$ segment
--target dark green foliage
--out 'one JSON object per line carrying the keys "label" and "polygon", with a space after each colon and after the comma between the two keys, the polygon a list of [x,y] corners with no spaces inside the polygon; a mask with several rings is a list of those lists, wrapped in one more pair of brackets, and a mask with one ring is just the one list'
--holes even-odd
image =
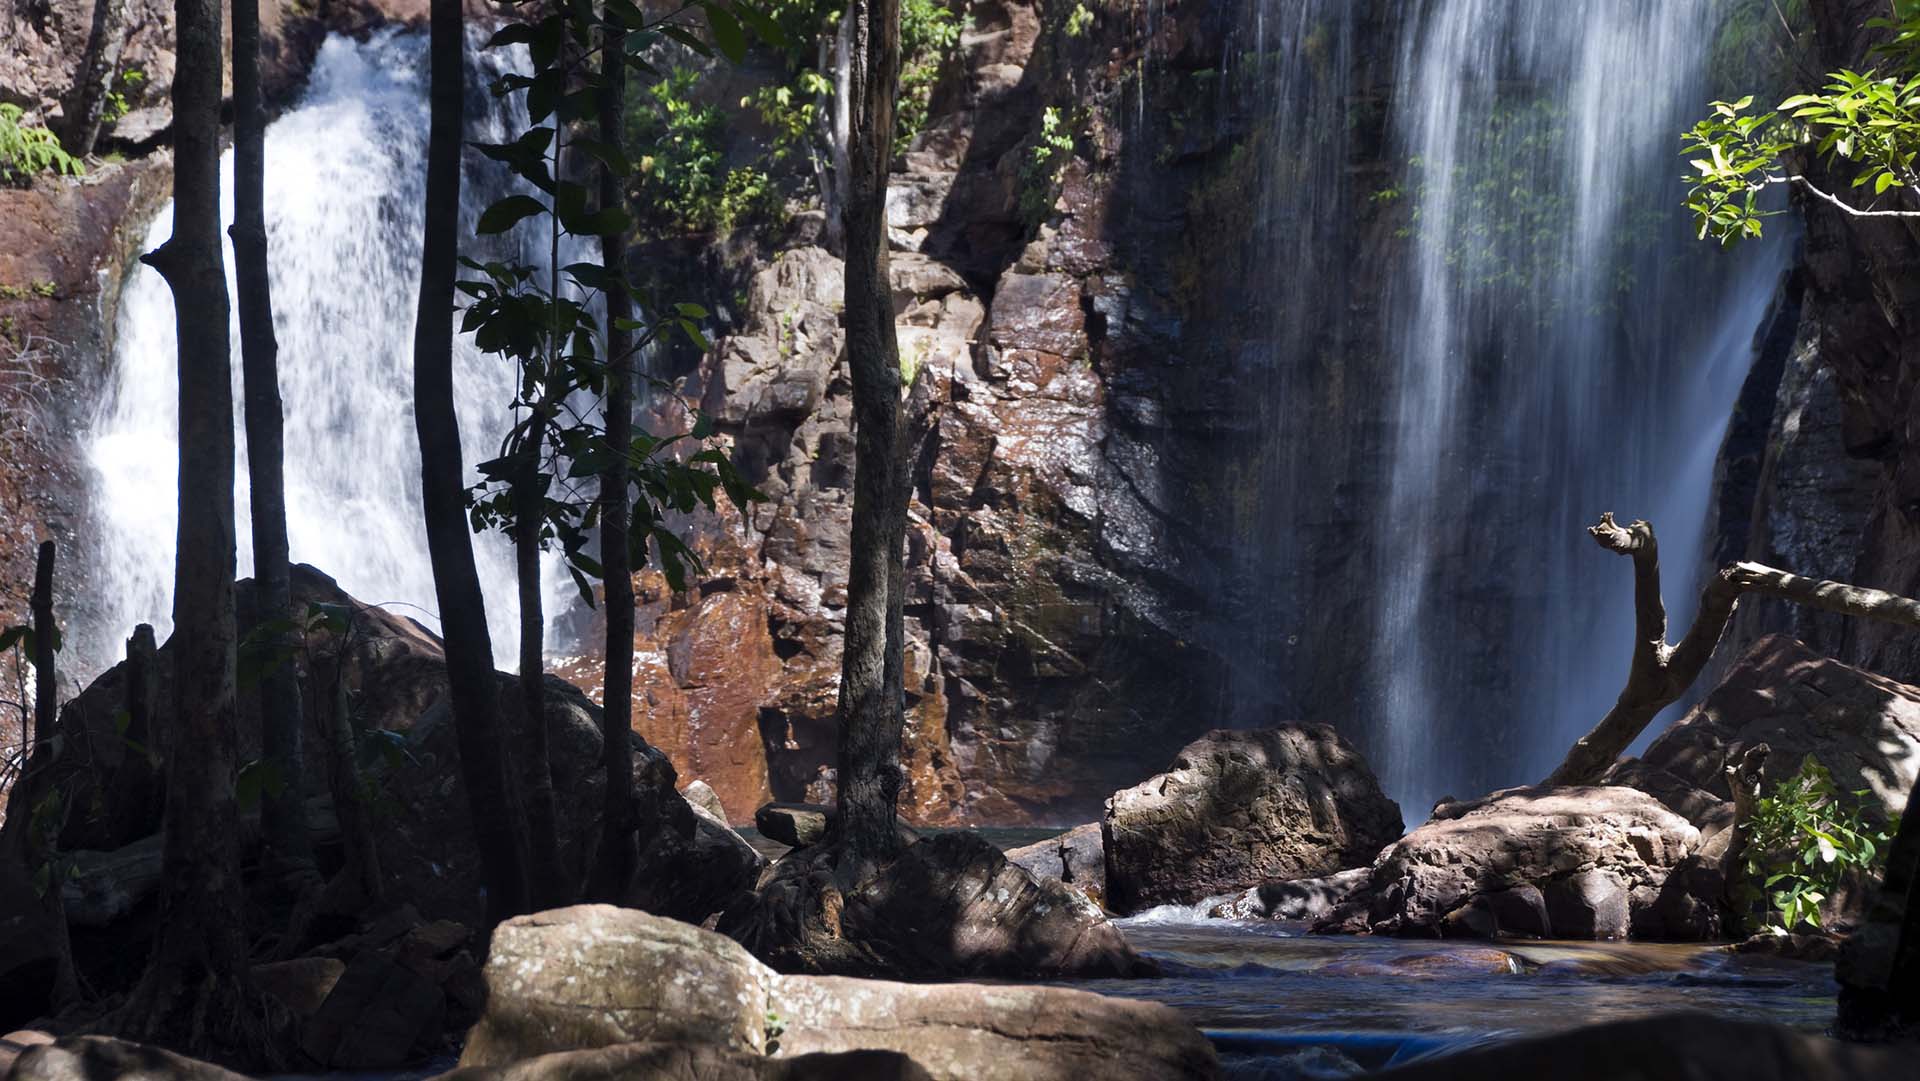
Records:
{"label": "dark green foliage", "polygon": [[1749,902],[1765,901],[1766,926],[1775,933],[1786,934],[1802,924],[1821,926],[1820,904],[1834,894],[1851,874],[1871,872],[1882,863],[1896,827],[1871,824],[1863,813],[1864,790],[1847,794],[1838,790],[1829,771],[1809,754],[1797,773],[1757,800],[1747,827],[1745,858]]}
{"label": "dark green foliage", "polygon": [[[699,305],[680,303],[616,327],[632,336],[627,356],[606,356],[607,331],[591,302],[596,293],[636,298],[623,268],[590,261],[540,268],[521,262],[460,260],[478,276],[457,283],[468,300],[462,324],[483,351],[508,356],[521,372],[513,425],[495,458],[478,464],[484,480],[470,491],[472,526],[511,533],[526,524],[542,548],[559,548],[585,600],[594,601],[590,580],[601,576],[601,566],[586,550],[601,504],[575,485],[602,474],[613,455],[626,457],[634,490],[629,533],[633,566],[647,566],[653,554],[673,589],[681,589],[700,560],[674,529],[669,516],[717,507],[717,492],[741,506],[758,497],[717,445],[707,445],[713,426],[697,414],[688,433],[662,436],[641,433],[623,448],[610,445],[603,421],[578,403],[606,395],[609,365],[628,362],[664,333],[680,332],[702,350],[708,347],[699,325],[708,315]],[[662,73],[643,57],[648,44],[669,40],[706,55],[716,49],[734,59],[745,51],[742,22],[759,27],[766,18],[746,5],[706,0],[650,21],[629,5],[611,1],[601,12],[576,3],[529,23],[509,25],[494,36],[491,46],[525,43],[533,60],[533,73],[504,75],[493,89],[500,96],[525,92],[530,123],[537,125],[507,143],[479,145],[480,152],[502,163],[539,193],[509,195],[485,209],[476,228],[485,235],[541,227],[548,250],[558,255],[562,236],[590,238],[626,231],[633,223],[624,207],[596,205],[587,185],[565,178],[561,168],[569,145],[629,181],[641,167],[620,149],[570,132],[569,123],[592,117],[601,80],[593,63],[609,31],[626,32],[626,59],[633,72],[668,88],[655,101],[675,101],[684,77]],[[695,8],[704,13],[709,43],[688,16]],[[709,120],[683,109],[696,133]],[[529,507],[538,508],[538,524],[521,522]]]}

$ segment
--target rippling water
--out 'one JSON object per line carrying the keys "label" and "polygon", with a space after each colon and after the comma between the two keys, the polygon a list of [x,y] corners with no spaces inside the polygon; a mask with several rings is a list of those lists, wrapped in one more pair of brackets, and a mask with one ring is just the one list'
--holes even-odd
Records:
{"label": "rippling water", "polygon": [[1835,991],[1831,966],[1736,956],[1703,946],[1631,943],[1487,943],[1344,936],[1309,936],[1299,924],[1182,919],[1166,910],[1118,923],[1134,946],[1163,964],[1165,979],[1084,981],[1074,985],[1117,997],[1157,999],[1177,1009],[1213,1038],[1234,1078],[1335,1078],[1459,1046],[1674,1010],[1693,1009],[1821,1031],[1834,1015]]}

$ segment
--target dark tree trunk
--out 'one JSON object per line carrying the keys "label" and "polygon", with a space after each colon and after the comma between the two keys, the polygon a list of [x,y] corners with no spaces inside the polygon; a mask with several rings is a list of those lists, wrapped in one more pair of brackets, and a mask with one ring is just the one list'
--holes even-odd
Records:
{"label": "dark tree trunk", "polygon": [[[235,252],[248,460],[256,619],[263,623],[287,619],[291,606],[284,472],[284,437],[264,214],[264,131],[266,119],[259,71],[260,27],[258,0],[233,0],[232,66],[235,119],[235,222],[230,230]],[[262,801],[262,827],[269,854],[298,886],[309,888],[319,882],[307,832],[302,786],[303,761],[301,689],[290,663],[268,670],[259,684],[263,756],[282,782],[267,788]],[[273,635],[289,657],[299,644],[292,627]]]}
{"label": "dark tree trunk", "polygon": [[843,216],[846,249],[845,322],[853,390],[856,443],[855,488],[842,675],[837,712],[839,803],[843,844],[841,873],[852,878],[896,848],[896,801],[901,782],[898,759],[903,727],[903,600],[906,479],[902,453],[902,385],[894,323],[885,232],[884,203],[890,163],[899,59],[899,0],[850,0],[852,46],[847,52],[852,113]]}
{"label": "dark tree trunk", "polygon": [[125,0],[95,0],[92,25],[75,83],[63,104],[64,121],[59,136],[65,149],[76,157],[93,153],[102,124],[105,106],[116,74],[126,35]]}
{"label": "dark tree trunk", "polygon": [[1861,1039],[1910,1038],[1920,1031],[1920,807],[1913,802],[1920,788],[1909,794],[1908,807],[1887,858],[1883,881],[1874,905],[1860,927],[1843,944],[1835,973],[1840,986],[1837,1031],[1845,1037]]}
{"label": "dark tree trunk", "polygon": [[179,382],[178,524],[174,592],[174,727],[167,742],[163,864],[153,954],[143,978],[111,1026],[129,1037],[227,1061],[258,1062],[267,1054],[262,1001],[249,985],[237,843],[239,817],[235,799],[234,439],[227,296],[220,231],[221,8],[217,0],[176,0],[177,70],[173,85],[174,233],[159,249],[143,257],[168,283],[175,302]]}
{"label": "dark tree trunk", "polygon": [[[618,288],[606,296],[608,377],[606,428],[608,443],[616,450],[601,478],[601,547],[606,635],[603,675],[603,764],[605,775],[601,827],[588,894],[595,900],[618,901],[633,873],[636,847],[632,792],[631,732],[634,641],[634,594],[629,550],[631,503],[628,449],[631,445],[634,404],[632,335],[617,324],[633,315],[630,297]],[[621,144],[625,95],[624,31],[610,30],[603,45],[600,74],[603,81],[597,100],[599,140],[613,147]],[[600,237],[604,264],[624,281],[626,258],[625,236],[617,231]],[[624,206],[621,178],[603,162],[600,177],[600,206]]]}
{"label": "dark tree trunk", "polygon": [[[34,707],[34,728],[37,738],[49,738],[54,731],[57,709],[56,646],[59,635],[53,612],[53,588],[56,548],[50,539],[39,545],[31,606],[34,641],[35,694]],[[42,901],[55,931],[56,972],[52,998],[55,1007],[63,1007],[78,999],[78,985],[67,928],[62,887],[64,876],[51,871]],[[58,871],[58,839],[63,820],[38,837],[33,829],[23,831],[29,838],[28,866],[50,866]],[[31,790],[23,783],[22,790]]]}
{"label": "dark tree trunk", "polygon": [[521,711],[520,747],[524,755],[520,777],[525,786],[529,853],[529,902],[538,910],[563,906],[571,900],[573,891],[558,859],[558,832],[547,723],[544,678],[544,622],[540,544],[545,496],[538,479],[538,460],[528,456],[513,487],[515,514],[513,532],[519,607],[519,687]]}
{"label": "dark tree trunk", "polygon": [[464,20],[461,0],[432,0],[430,39],[430,121],[421,280],[414,346],[415,419],[422,460],[423,513],[445,642],[458,751],[486,886],[488,921],[494,923],[526,911],[526,841],[515,788],[509,781],[498,715],[498,684],[468,524],[463,459],[453,398],[452,347],[461,157],[464,117]]}

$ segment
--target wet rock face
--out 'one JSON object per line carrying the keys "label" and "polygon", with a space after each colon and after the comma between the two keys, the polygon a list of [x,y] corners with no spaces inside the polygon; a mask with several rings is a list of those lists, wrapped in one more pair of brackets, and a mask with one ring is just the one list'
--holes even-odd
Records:
{"label": "wet rock face", "polygon": [[1183,749],[1168,771],[1111,796],[1103,823],[1108,904],[1116,912],[1133,912],[1156,904],[1197,902],[1207,897],[1246,890],[1269,880],[1308,878],[1367,865],[1401,834],[1400,808],[1383,794],[1368,764],[1327,725],[1291,725],[1269,730],[1213,732]]}
{"label": "wet rock face", "polygon": [[1687,873],[1702,845],[1701,831],[1652,797],[1629,787],[1517,788],[1465,803],[1442,803],[1432,819],[1379,855],[1364,888],[1349,896],[1323,926],[1385,934],[1487,937],[1498,935],[1591,939],[1651,938],[1688,940],[1715,936],[1718,926],[1697,909],[1712,902],[1721,882],[1692,880]]}

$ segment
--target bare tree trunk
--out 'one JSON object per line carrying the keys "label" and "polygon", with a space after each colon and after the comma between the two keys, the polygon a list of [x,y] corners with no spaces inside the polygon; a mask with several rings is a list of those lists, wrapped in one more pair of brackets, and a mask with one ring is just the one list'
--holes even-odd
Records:
{"label": "bare tree trunk", "polygon": [[93,154],[103,120],[105,105],[112,88],[126,36],[125,0],[95,0],[92,25],[75,84],[63,103],[64,118],[59,136],[66,151],[76,156]]}
{"label": "bare tree trunk", "polygon": [[174,593],[174,729],[168,741],[163,861],[155,945],[147,970],[122,1011],[107,1023],[126,1036],[225,1061],[258,1062],[271,1051],[264,1030],[265,1003],[250,987],[236,839],[239,819],[235,796],[234,436],[227,295],[220,232],[221,10],[217,0],[176,0],[177,70],[173,86],[174,198],[173,234],[159,249],[143,257],[168,283],[175,302],[179,379],[178,523]]}
{"label": "bare tree trunk", "polygon": [[515,787],[509,780],[498,714],[498,685],[494,675],[491,644],[467,520],[463,458],[453,400],[452,345],[461,157],[464,117],[464,18],[461,0],[432,0],[430,39],[430,120],[421,285],[414,343],[415,422],[421,451],[424,520],[448,659],[451,703],[462,773],[486,885],[490,925],[527,910],[526,839]]}
{"label": "bare tree trunk", "polygon": [[1811,579],[1750,562],[1735,563],[1719,571],[1704,588],[1695,621],[1677,645],[1668,645],[1665,611],[1661,595],[1657,544],[1652,526],[1642,520],[1623,527],[1608,512],[1588,531],[1604,549],[1632,557],[1635,577],[1635,647],[1627,681],[1616,702],[1595,728],[1575,743],[1562,763],[1543,783],[1554,785],[1594,784],[1664,707],[1679,699],[1703,671],[1730,620],[1740,596],[1749,592],[1766,594],[1829,611],[1920,627],[1920,601],[1836,582]]}
{"label": "bare tree trunk", "polygon": [[[235,222],[230,230],[235,252],[247,443],[256,619],[263,623],[287,619],[291,608],[289,553],[284,476],[284,436],[264,213],[264,131],[266,120],[259,70],[260,35],[259,0],[232,0],[232,61],[235,120]],[[266,672],[259,683],[263,755],[282,783],[268,786],[262,798],[262,826],[267,850],[299,891],[319,885],[306,823],[303,784],[302,710],[299,684],[291,665],[281,664]],[[291,626],[275,636],[289,657],[299,644]]]}
{"label": "bare tree trunk", "polygon": [[[605,410],[607,439],[614,452],[600,480],[601,520],[601,557],[606,627],[605,660],[603,671],[603,765],[605,774],[602,820],[588,896],[603,901],[617,901],[633,874],[636,855],[631,746],[634,640],[634,595],[630,554],[631,476],[628,453],[632,440],[634,401],[632,334],[618,325],[632,316],[632,303],[626,291],[615,289],[606,295],[608,386]],[[602,49],[598,109],[599,140],[609,145],[620,146],[625,100],[624,30],[609,29]],[[603,262],[622,281],[627,261],[624,233],[601,235]],[[622,181],[604,162],[600,173],[600,205],[604,208],[624,205]]]}
{"label": "bare tree trunk", "polygon": [[[829,169],[821,178],[821,193],[826,222],[822,244],[830,251],[843,253],[846,235],[843,221],[850,182],[850,151],[854,91],[853,59],[855,14],[852,4],[848,4],[840,18],[831,48],[832,87],[831,120],[828,127]],[[820,67],[827,68],[827,41],[823,38],[819,46],[822,53]]]}
{"label": "bare tree trunk", "polygon": [[[34,706],[34,731],[44,739],[53,733],[57,710],[56,645],[60,636],[53,614],[53,588],[56,548],[50,539],[38,547],[35,580],[30,603],[34,636],[35,699]],[[73,1003],[79,998],[78,983],[67,928],[58,851],[61,821],[36,838],[34,829],[22,831],[30,840],[29,866],[47,866],[50,870],[42,901],[54,930],[56,967],[52,998],[56,1009]]]}
{"label": "bare tree trunk", "polygon": [[519,658],[518,687],[521,698],[520,748],[526,757],[519,774],[525,786],[528,842],[529,903],[537,910],[559,907],[571,901],[573,891],[559,861],[557,819],[546,713],[544,661],[544,622],[540,544],[545,496],[539,481],[537,459],[529,452],[513,487],[515,510],[513,534],[519,607]]}
{"label": "bare tree trunk", "polygon": [[896,803],[901,781],[898,759],[903,727],[903,601],[906,488],[902,446],[902,387],[889,278],[884,206],[891,153],[899,58],[899,0],[849,0],[851,48],[846,51],[853,113],[845,185],[844,225],[846,242],[845,322],[854,400],[856,446],[855,487],[842,674],[837,713],[839,732],[838,799],[844,848],[840,869],[849,878],[896,848]]}

